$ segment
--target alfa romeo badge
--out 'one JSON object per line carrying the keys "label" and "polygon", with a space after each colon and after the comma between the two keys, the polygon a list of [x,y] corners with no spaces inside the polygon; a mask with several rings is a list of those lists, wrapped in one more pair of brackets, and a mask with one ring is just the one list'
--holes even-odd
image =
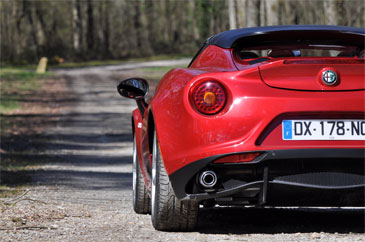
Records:
{"label": "alfa romeo badge", "polygon": [[322,72],[322,78],[323,82],[327,85],[334,85],[337,81],[338,80],[337,75],[334,71],[330,70],[325,70],[327,71]]}

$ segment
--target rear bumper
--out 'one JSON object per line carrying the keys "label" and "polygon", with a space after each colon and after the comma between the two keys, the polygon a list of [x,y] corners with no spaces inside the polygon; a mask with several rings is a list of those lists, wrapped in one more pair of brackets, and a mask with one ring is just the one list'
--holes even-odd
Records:
{"label": "rear bumper", "polygon": [[[270,205],[311,206],[364,206],[364,196],[365,180],[364,175],[365,153],[364,149],[300,149],[296,150],[278,150],[262,151],[261,155],[251,162],[238,164],[213,164],[213,161],[227,154],[210,157],[191,163],[170,175],[170,180],[175,193],[179,199],[200,201],[211,199],[222,202],[248,202],[253,204]],[[205,191],[197,182],[197,177],[203,170],[213,170],[217,173],[219,182],[213,191]]]}

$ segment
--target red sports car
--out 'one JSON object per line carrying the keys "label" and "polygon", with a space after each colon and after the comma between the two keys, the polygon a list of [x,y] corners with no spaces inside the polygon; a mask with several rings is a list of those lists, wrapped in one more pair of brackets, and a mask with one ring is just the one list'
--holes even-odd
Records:
{"label": "red sports car", "polygon": [[151,101],[147,104],[144,98],[148,91],[148,82],[139,78],[133,78],[122,81],[118,86],[118,91],[122,96],[135,99],[139,108],[133,111],[132,123],[134,142],[133,165],[133,206],[137,213],[151,213],[153,226],[158,230],[173,231],[192,230],[196,224],[199,206],[234,205],[253,206],[364,206],[365,90],[365,61],[364,56],[365,30],[361,28],[334,26],[287,26],[259,27],[231,30],[209,37],[187,68],[172,69],[162,78]]}

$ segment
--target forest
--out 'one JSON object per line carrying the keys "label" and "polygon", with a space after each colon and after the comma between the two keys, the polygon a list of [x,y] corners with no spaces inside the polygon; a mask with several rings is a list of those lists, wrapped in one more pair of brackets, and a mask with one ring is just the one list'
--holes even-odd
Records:
{"label": "forest", "polygon": [[108,60],[135,57],[144,57],[163,54],[192,55],[201,46],[205,39],[214,34],[231,29],[258,26],[300,24],[323,24],[365,27],[365,1],[361,0],[135,0],[33,0],[1,0],[0,5],[0,41],[1,49],[0,58],[1,64],[18,64],[37,63],[42,56],[48,57],[49,61],[56,63],[62,61]]}

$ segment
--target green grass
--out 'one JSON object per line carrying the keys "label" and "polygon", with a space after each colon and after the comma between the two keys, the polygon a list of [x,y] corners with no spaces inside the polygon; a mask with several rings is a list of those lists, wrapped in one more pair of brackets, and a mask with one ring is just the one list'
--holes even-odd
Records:
{"label": "green grass", "polygon": [[0,80],[3,81],[7,81],[9,82],[14,81],[13,83],[19,82],[23,82],[23,83],[37,79],[41,77],[43,77],[48,74],[41,74],[37,73],[34,71],[24,67],[6,67],[4,68],[0,68]]}
{"label": "green grass", "polygon": [[54,65],[50,65],[50,68],[55,68],[53,69],[62,68],[77,68],[93,66],[112,65],[120,64],[124,62],[120,60],[93,60],[95,61],[77,62],[67,62],[60,64]]}
{"label": "green grass", "polygon": [[83,62],[69,62],[65,61],[64,63],[56,65],[50,65],[50,68],[76,68],[92,66],[113,65],[129,63],[143,62],[147,61],[166,60],[176,59],[187,58],[192,58],[194,54],[181,54],[177,55],[160,55],[148,57],[131,58],[118,60],[95,60]]}
{"label": "green grass", "polygon": [[11,111],[20,107],[19,102],[15,101],[14,98],[18,97],[30,91],[36,90],[40,88],[41,84],[38,80],[50,74],[47,73],[43,74],[39,74],[34,71],[28,69],[23,67],[8,67],[4,68],[0,68],[0,113],[3,113]]}
{"label": "green grass", "polygon": [[0,185],[0,198],[7,198],[15,196],[20,194],[26,188],[22,187],[16,187],[14,188],[6,186]]}
{"label": "green grass", "polygon": [[18,102],[13,100],[9,100],[0,98],[0,113],[10,112],[11,111],[19,108],[20,106]]}
{"label": "green grass", "polygon": [[7,156],[3,158],[2,157],[0,171],[3,172],[20,172],[24,171],[37,169],[41,167],[41,166],[46,161],[39,159],[34,159],[26,157],[26,154],[20,153],[11,153],[15,155],[13,156]]}
{"label": "green grass", "polygon": [[146,72],[165,72],[163,73],[167,72],[172,69],[177,68],[186,68],[186,65],[179,65],[175,66],[166,66],[156,67],[152,67],[140,68],[141,71]]}

